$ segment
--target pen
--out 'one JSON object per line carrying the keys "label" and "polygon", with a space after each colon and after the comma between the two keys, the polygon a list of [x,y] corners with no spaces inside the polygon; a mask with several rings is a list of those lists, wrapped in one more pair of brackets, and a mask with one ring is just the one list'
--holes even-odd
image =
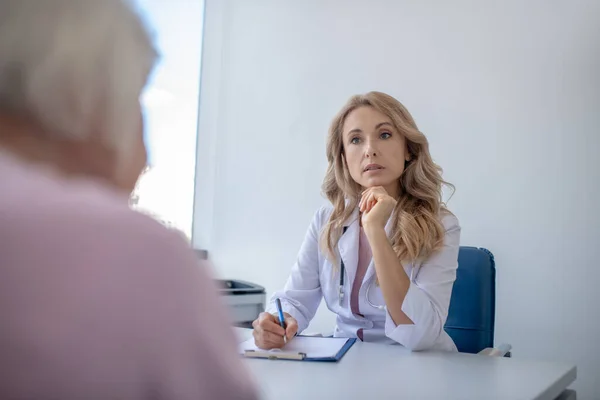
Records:
{"label": "pen", "polygon": [[[282,310],[281,303],[279,298],[277,298],[276,301],[276,305],[279,317],[279,321],[281,326],[284,330],[285,332],[286,327],[285,325],[283,312]],[[284,332],[283,340],[284,338],[284,343],[287,344],[287,338]]]}

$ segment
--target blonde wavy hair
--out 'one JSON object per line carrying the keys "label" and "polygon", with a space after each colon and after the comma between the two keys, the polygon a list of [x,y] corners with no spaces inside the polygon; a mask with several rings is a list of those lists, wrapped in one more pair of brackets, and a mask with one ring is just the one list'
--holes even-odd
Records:
{"label": "blonde wavy hair", "polygon": [[[345,158],[342,138],[344,121],[352,111],[363,106],[371,107],[389,117],[398,132],[405,137],[410,158],[400,178],[399,193],[390,195],[396,197],[397,201],[392,217],[391,237],[394,251],[402,262],[423,259],[442,247],[445,231],[440,219],[441,213],[449,212],[442,200],[442,188],[445,184],[454,191],[454,186],[442,179],[442,170],[432,159],[427,138],[417,127],[415,121],[405,107],[397,100],[391,96],[380,92],[370,92],[366,94],[353,96],[335,117],[330,126],[326,148],[328,167],[322,186],[322,192],[335,208],[321,234],[321,247],[332,261],[336,261],[335,248],[341,236],[344,224],[352,214],[358,205],[363,188],[351,178]],[[397,155],[403,158],[404,154]]]}

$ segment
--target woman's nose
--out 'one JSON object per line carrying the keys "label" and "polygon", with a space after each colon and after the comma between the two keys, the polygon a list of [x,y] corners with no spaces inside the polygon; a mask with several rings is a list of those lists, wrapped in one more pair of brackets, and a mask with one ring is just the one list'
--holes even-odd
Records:
{"label": "woman's nose", "polygon": [[367,158],[368,157],[373,157],[377,155],[377,151],[376,149],[370,141],[367,141],[366,144],[366,149],[365,149]]}

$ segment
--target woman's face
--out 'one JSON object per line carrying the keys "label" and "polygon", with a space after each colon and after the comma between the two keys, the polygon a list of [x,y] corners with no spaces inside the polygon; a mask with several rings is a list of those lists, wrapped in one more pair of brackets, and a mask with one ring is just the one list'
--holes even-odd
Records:
{"label": "woman's face", "polygon": [[362,106],[349,113],[343,125],[342,137],[344,153],[350,174],[354,181],[364,188],[376,186],[383,186],[390,195],[394,196],[398,193],[399,177],[403,174],[405,163],[409,156],[405,137],[398,132],[389,117],[369,106]]}

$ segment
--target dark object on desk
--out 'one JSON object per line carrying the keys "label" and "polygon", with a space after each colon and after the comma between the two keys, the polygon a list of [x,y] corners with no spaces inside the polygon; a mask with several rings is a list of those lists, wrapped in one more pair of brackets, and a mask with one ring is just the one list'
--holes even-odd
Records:
{"label": "dark object on desk", "polygon": [[234,326],[245,328],[251,328],[252,323],[265,308],[266,296],[265,288],[256,284],[240,280],[216,280],[219,293],[224,299],[231,312]]}
{"label": "dark object on desk", "polygon": [[231,295],[237,295],[258,294],[265,293],[265,288],[259,285],[244,281],[238,280],[217,280],[218,285],[220,294]]}
{"label": "dark object on desk", "polygon": [[208,260],[208,251],[203,249],[196,249],[194,250],[198,258],[202,260]]}
{"label": "dark object on desk", "polygon": [[495,301],[495,281],[496,273],[494,256],[488,249],[462,246],[459,250],[457,276],[453,288],[447,321],[444,328],[454,341],[459,351],[475,354],[486,348],[494,347]]}

